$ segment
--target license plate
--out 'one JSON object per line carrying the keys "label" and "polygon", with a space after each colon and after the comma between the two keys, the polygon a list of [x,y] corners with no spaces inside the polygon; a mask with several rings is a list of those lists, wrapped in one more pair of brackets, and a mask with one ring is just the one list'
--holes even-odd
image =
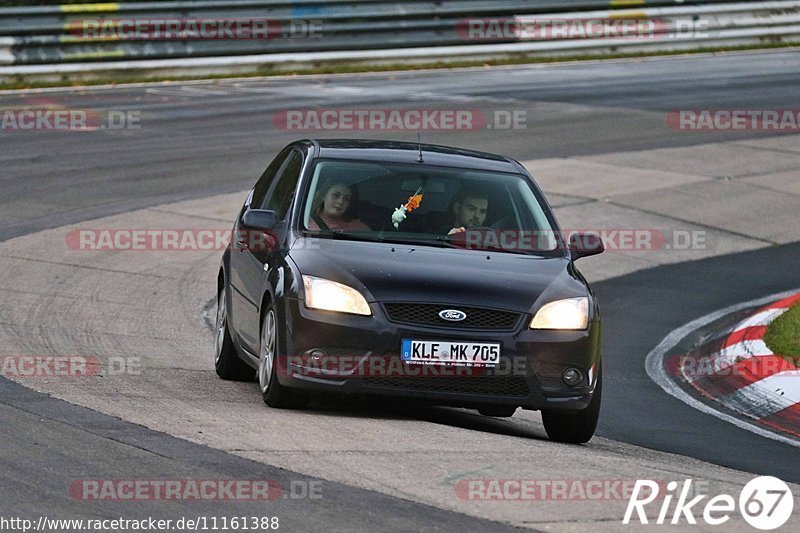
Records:
{"label": "license plate", "polygon": [[444,364],[458,366],[494,366],[499,363],[500,355],[500,343],[482,343],[439,341],[427,341],[407,339],[403,339],[401,347],[401,357],[404,362],[416,364]]}

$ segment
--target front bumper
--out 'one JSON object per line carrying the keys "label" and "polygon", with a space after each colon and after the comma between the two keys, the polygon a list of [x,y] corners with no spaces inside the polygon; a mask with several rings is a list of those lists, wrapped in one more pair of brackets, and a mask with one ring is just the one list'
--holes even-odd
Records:
{"label": "front bumper", "polygon": [[[528,329],[529,315],[525,316],[516,329],[505,331],[485,331],[400,324],[389,321],[381,304],[369,304],[374,315],[367,317],[308,309],[300,299],[284,299],[287,333],[284,348],[277,362],[278,380],[285,386],[310,390],[409,397],[436,404],[469,407],[489,405],[511,405],[534,410],[543,409],[576,410],[585,408],[590,403],[600,364],[600,321],[592,321],[586,331],[540,331]],[[406,338],[449,341],[496,342],[501,343],[501,361],[496,367],[479,369],[460,368],[437,365],[423,367],[404,363],[400,357],[401,340]],[[587,377],[572,388],[562,381],[562,372],[568,368],[579,368]]]}

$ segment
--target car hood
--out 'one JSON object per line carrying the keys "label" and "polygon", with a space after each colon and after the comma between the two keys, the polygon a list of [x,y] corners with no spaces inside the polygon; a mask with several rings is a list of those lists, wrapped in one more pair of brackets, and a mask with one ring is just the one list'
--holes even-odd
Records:
{"label": "car hood", "polygon": [[301,274],[325,278],[357,288],[371,302],[416,302],[479,306],[527,313],[549,301],[586,295],[588,290],[585,284],[568,259],[515,254],[400,244],[336,240],[324,238],[300,238],[292,247],[290,255]]}

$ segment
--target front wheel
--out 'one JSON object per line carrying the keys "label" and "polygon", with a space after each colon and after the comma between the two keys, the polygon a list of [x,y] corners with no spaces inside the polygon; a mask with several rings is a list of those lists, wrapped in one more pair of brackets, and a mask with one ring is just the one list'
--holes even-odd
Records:
{"label": "front wheel", "polygon": [[279,329],[274,308],[270,306],[262,322],[261,333],[261,343],[258,372],[259,384],[264,402],[270,407],[277,408],[301,409],[308,405],[309,397],[307,393],[281,385],[277,377],[278,367],[277,360],[279,351]]}
{"label": "front wheel", "polygon": [[542,410],[542,420],[547,434],[552,441],[577,444],[586,443],[591,439],[596,429],[600,410],[602,391],[602,374],[598,374],[595,390],[589,405],[585,409],[571,412],[567,411]]}

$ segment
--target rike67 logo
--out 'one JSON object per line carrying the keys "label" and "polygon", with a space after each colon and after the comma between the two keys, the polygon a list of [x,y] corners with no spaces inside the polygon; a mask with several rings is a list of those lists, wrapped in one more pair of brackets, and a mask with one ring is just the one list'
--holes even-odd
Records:
{"label": "rike67 logo", "polygon": [[661,505],[654,523],[658,525],[669,524],[698,524],[695,513],[699,513],[705,523],[711,525],[722,525],[729,521],[736,510],[738,504],[738,511],[749,525],[760,530],[774,530],[785,524],[792,514],[794,503],[793,496],[787,484],[777,478],[769,476],[761,476],[752,480],[745,485],[740,493],[737,501],[733,496],[726,494],[717,495],[705,501],[708,495],[694,496],[692,489],[692,479],[686,479],[681,487],[675,480],[666,484],[666,494],[659,494],[661,484],[650,480],[637,480],[623,519],[623,524],[630,524],[635,515],[641,525],[649,523],[644,507],[658,499]]}

